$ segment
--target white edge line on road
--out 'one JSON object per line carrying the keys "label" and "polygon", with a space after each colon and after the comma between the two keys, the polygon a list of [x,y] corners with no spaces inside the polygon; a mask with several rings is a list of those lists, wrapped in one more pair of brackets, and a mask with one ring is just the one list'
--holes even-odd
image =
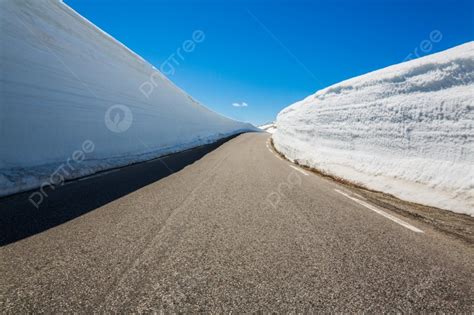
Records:
{"label": "white edge line on road", "polygon": [[78,179],[78,181],[82,181],[90,179],[101,176],[116,172],[120,171],[122,169],[113,169],[109,171],[102,172],[85,177]]}
{"label": "white edge line on road", "polygon": [[272,150],[269,145],[267,141],[266,146],[267,148],[270,152],[271,153],[275,156],[282,161],[284,161],[281,157]]}
{"label": "white edge line on road", "polygon": [[303,174],[303,175],[308,176],[308,174],[306,172],[299,168],[292,165],[289,165],[290,167],[298,171]]}
{"label": "white edge line on road", "polygon": [[360,199],[367,200],[366,198],[356,193],[352,193],[353,195],[360,198]]}
{"label": "white edge line on road", "polygon": [[391,220],[395,222],[412,231],[419,233],[423,233],[425,232],[404,221],[381,210],[363,201],[353,197],[337,189],[333,189],[337,192],[367,208]]}

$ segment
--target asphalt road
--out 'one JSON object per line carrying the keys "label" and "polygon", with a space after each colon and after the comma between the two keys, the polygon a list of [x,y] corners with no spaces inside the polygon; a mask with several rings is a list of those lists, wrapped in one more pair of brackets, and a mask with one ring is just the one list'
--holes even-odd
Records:
{"label": "asphalt road", "polygon": [[473,313],[473,246],[437,231],[429,225],[374,206],[339,184],[295,167],[278,157],[267,148],[268,133],[242,134],[219,146],[215,145],[133,166],[68,184],[54,191],[36,211],[28,202],[26,193],[0,200],[0,209],[2,234],[0,252],[0,311],[5,312],[140,312],[155,311],[256,312],[355,311],[372,313],[436,311]]}

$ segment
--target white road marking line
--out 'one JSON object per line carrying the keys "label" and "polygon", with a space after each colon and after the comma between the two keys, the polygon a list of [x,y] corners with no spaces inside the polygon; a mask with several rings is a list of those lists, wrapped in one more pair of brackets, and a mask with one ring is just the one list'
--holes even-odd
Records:
{"label": "white road marking line", "polygon": [[282,161],[286,161],[284,159],[280,157],[280,155],[275,152],[270,148],[269,143],[267,140],[266,146],[269,151],[275,156]]}
{"label": "white road marking line", "polygon": [[120,169],[115,169],[108,171],[99,173],[97,174],[93,174],[93,175],[78,179],[78,181],[81,181],[90,179],[101,176],[116,172],[120,171]]}
{"label": "white road marking line", "polygon": [[404,221],[381,210],[363,201],[353,197],[337,189],[333,189],[337,192],[367,208],[391,220],[395,222],[412,231],[419,233],[424,233],[423,231]]}
{"label": "white road marking line", "polygon": [[353,192],[352,194],[360,198],[360,199],[367,200],[366,198],[358,194]]}
{"label": "white road marking line", "polygon": [[283,161],[285,161],[277,154],[267,145],[267,149],[268,149],[270,153],[279,159]]}
{"label": "white road marking line", "polygon": [[308,174],[306,172],[299,168],[292,165],[289,165],[290,167],[298,171],[303,174],[303,175],[308,176]]}

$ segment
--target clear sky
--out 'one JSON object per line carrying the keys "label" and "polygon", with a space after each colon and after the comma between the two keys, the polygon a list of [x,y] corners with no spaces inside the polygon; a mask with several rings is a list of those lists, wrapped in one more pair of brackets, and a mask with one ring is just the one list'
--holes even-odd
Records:
{"label": "clear sky", "polygon": [[[158,68],[167,62],[172,62],[174,70],[172,74],[170,68],[163,67],[172,81],[206,106],[222,114],[235,119],[260,124],[274,120],[280,110],[320,89],[343,80],[403,61],[409,56],[422,56],[447,49],[474,39],[473,1],[369,0],[312,1],[294,0],[219,1],[141,0],[64,0],[67,4],[150,62]],[[188,53],[182,49],[185,41],[193,39],[193,32],[199,30],[204,33],[204,39],[197,42],[192,50],[187,46]],[[179,64],[170,60],[171,55]]]}

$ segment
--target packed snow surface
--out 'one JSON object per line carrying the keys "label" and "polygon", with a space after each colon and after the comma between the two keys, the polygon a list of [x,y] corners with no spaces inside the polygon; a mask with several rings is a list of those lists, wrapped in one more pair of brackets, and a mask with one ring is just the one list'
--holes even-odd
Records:
{"label": "packed snow surface", "polygon": [[271,122],[273,123],[269,123],[264,125],[259,126],[260,129],[269,133],[272,134],[275,132],[276,128],[276,127],[274,122]]}
{"label": "packed snow surface", "polygon": [[60,1],[0,1],[1,32],[0,37],[0,63],[1,67],[0,90],[0,196],[37,187],[43,183],[52,181],[56,184],[64,180],[90,174],[100,170],[144,160],[207,143],[236,133],[257,129],[252,126],[223,117],[201,105],[172,83],[152,66],[122,44],[98,28]]}
{"label": "packed snow surface", "polygon": [[468,214],[474,215],[474,41],[442,52],[386,68],[344,81],[324,89],[282,110],[277,117],[277,129],[273,137],[275,147],[288,158],[326,173],[355,182],[369,188],[389,193],[405,200]]}

